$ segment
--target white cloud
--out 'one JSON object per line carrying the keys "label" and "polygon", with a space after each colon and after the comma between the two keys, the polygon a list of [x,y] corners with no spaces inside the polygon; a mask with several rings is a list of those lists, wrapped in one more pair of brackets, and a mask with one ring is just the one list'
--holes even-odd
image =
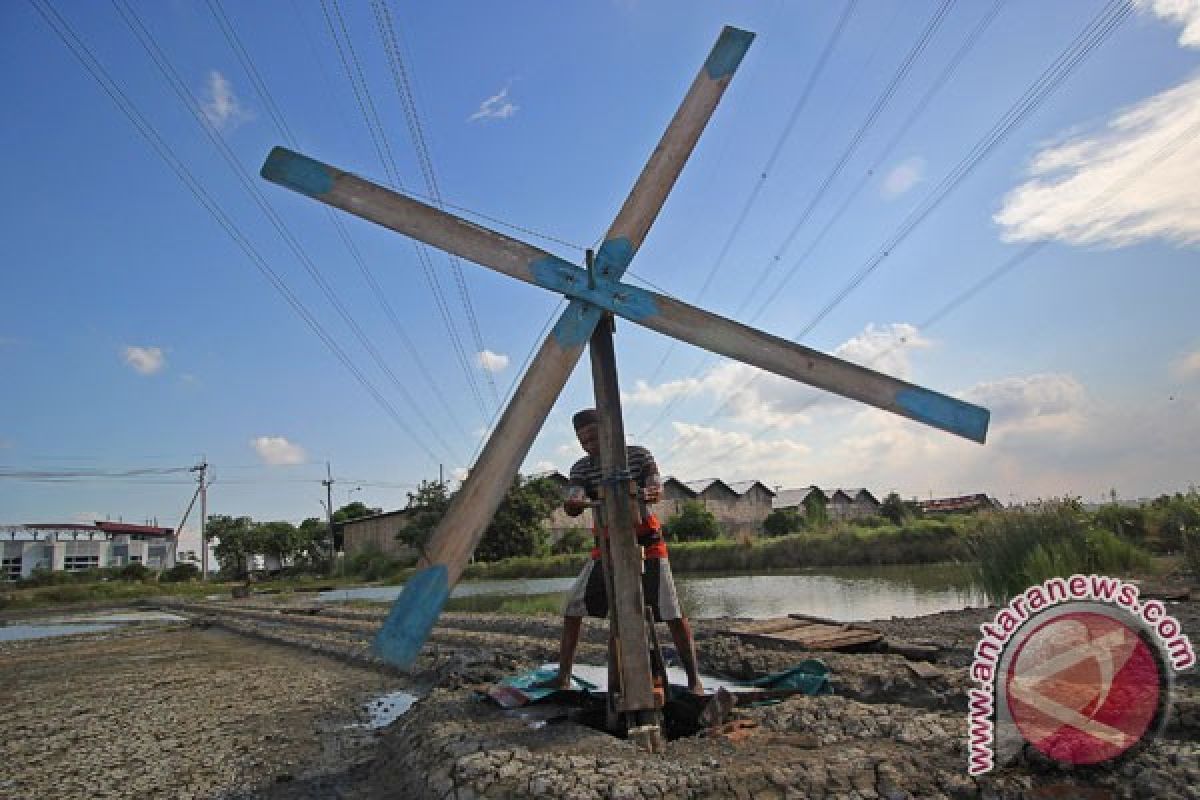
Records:
{"label": "white cloud", "polygon": [[505,87],[498,93],[484,100],[476,111],[467,120],[472,121],[482,119],[504,119],[512,116],[519,110],[519,106],[512,103],[507,100],[509,88]]}
{"label": "white cloud", "polygon": [[122,353],[124,361],[133,369],[142,375],[150,375],[161,371],[165,365],[165,356],[163,350],[159,347],[126,346]]}
{"label": "white cloud", "polygon": [[461,482],[465,480],[468,474],[468,469],[464,467],[455,467],[452,471],[452,476],[454,480]]}
{"label": "white cloud", "polygon": [[1120,247],[1153,237],[1188,245],[1200,242],[1200,194],[1194,188],[1200,184],[1200,76],[1146,99],[1116,115],[1102,131],[1074,137],[1037,153],[1030,168],[1030,179],[1010,192],[995,217],[1007,240],[1057,239],[1074,244]]}
{"label": "white cloud", "polygon": [[302,447],[289,441],[285,436],[260,436],[251,440],[250,444],[263,462],[269,465],[293,465],[303,463],[306,458],[306,454]]}
{"label": "white cloud", "polygon": [[1171,368],[1172,375],[1179,380],[1187,380],[1193,378],[1200,377],[1200,349],[1190,353],[1182,355],[1172,363]]}
{"label": "white cloud", "polygon": [[[701,377],[670,381],[654,386],[638,380],[632,392],[623,393],[622,401],[630,406],[661,406],[675,398],[708,395],[722,400],[722,414],[749,425],[786,429],[810,423],[812,412],[818,409],[849,403],[838,396],[811,388],[804,384],[739,363],[727,361],[712,369]],[[844,342],[834,350],[834,355],[899,378],[909,378],[911,373],[910,352],[931,346],[914,325],[906,323],[879,325],[871,323],[858,335]]]}
{"label": "white cloud", "polygon": [[476,363],[483,369],[492,373],[497,373],[507,368],[510,359],[507,355],[493,352],[486,349],[476,354]]}
{"label": "white cloud", "polygon": [[926,163],[924,159],[919,157],[911,157],[894,167],[883,180],[880,191],[882,196],[887,199],[891,199],[908,191],[924,179]]}
{"label": "white cloud", "polygon": [[203,93],[201,108],[209,123],[218,130],[231,129],[253,117],[250,111],[241,105],[229,81],[219,71],[211,70],[208,76],[208,82]]}
{"label": "white cloud", "polygon": [[1085,422],[1087,396],[1083,385],[1073,376],[1062,374],[1036,374],[977,384],[962,393],[964,399],[991,410],[991,436],[1015,432],[1061,433],[1066,434],[1080,431]]}
{"label": "white cloud", "polygon": [[1137,5],[1172,23],[1177,23],[1183,26],[1179,39],[1179,45],[1186,47],[1200,47],[1200,0],[1136,0]]}
{"label": "white cloud", "polygon": [[535,463],[534,470],[537,472],[548,472],[557,470],[557,466],[552,462],[548,460],[541,460]]}
{"label": "white cloud", "polygon": [[760,439],[748,433],[680,422],[672,422],[676,440],[669,453],[671,473],[687,478],[717,475],[730,479],[745,476],[799,474],[804,471],[811,449],[808,445],[788,438]]}

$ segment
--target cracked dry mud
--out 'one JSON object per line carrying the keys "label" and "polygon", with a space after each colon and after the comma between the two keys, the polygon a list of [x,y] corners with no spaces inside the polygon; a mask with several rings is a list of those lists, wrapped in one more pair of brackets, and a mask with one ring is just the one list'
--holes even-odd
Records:
{"label": "cracked dry mud", "polygon": [[[965,774],[966,670],[978,625],[995,611],[973,610],[876,623],[890,638],[939,642],[945,650],[940,671],[921,677],[901,655],[820,653],[834,674],[835,697],[793,697],[778,705],[738,710],[743,728],[738,736],[675,739],[664,756],[644,754],[628,743],[570,720],[546,724],[481,700],[476,689],[515,671],[556,659],[559,619],[465,612],[444,615],[412,674],[396,674],[374,660],[367,644],[384,611],[324,608],[319,614],[292,614],[252,598],[248,601],[177,605],[199,625],[0,645],[7,734],[0,752],[0,797],[475,798],[1039,798],[1113,797],[1200,798],[1200,675],[1179,675],[1174,708],[1162,738],[1117,764],[1084,770],[1065,770],[1029,750],[1014,763],[976,781]],[[756,647],[719,633],[729,620],[695,623],[703,671],[729,678],[750,678],[793,665],[807,654]],[[360,728],[364,700],[400,687],[424,696],[406,715],[377,734]],[[580,662],[601,663],[605,653],[603,625],[588,623],[580,649]],[[1200,603],[1193,601],[1170,608],[1194,639],[1200,628]]]}

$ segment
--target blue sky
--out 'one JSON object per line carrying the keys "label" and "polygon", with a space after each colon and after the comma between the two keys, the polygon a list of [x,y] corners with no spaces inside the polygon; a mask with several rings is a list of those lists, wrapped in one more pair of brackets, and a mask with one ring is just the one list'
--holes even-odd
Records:
{"label": "blue sky", "polygon": [[[216,3],[301,152],[365,176],[387,182],[389,153],[403,188],[428,191],[377,14],[391,21],[438,188],[445,202],[535,233],[488,223],[576,262],[604,232],[724,23],[759,34],[633,266],[633,276],[683,299],[820,348],[993,408],[992,436],[983,448],[726,362],[622,322],[617,344],[629,432],[656,452],[665,471],[687,478],[760,479],[771,485],[830,484],[922,495],[986,491],[1004,500],[1063,494],[1143,496],[1200,482],[1194,445],[1200,436],[1200,339],[1194,313],[1200,290],[1200,4],[1184,0],[1142,1],[948,193],[938,188],[1107,4],[1081,0],[989,2],[739,3],[319,3]],[[434,251],[425,262],[409,240],[342,215],[353,252],[321,206],[256,178],[268,150],[287,140],[207,2],[35,2],[2,4],[5,125],[0,133],[11,190],[4,204],[0,425],[0,523],[118,517],[175,524],[192,492],[185,473],[101,479],[97,473],[213,464],[210,512],[296,520],[320,514],[325,460],[333,467],[336,500],[399,508],[411,484],[468,466],[498,406],[558,305],[557,297],[467,263],[456,266]],[[64,20],[124,97],[389,406],[388,413],[282,297],[55,34],[38,9]],[[578,368],[530,454],[526,469],[567,468],[577,455],[568,417],[591,400],[587,363]],[[130,28],[138,25],[297,246],[289,248]],[[382,369],[306,270],[296,250],[308,258],[392,376]],[[863,123],[937,14],[941,19],[869,126]],[[25,475],[69,470],[83,473],[69,481],[33,482]],[[382,133],[375,147],[362,108],[375,108]],[[988,276],[1036,242],[1028,257],[987,284]],[[938,205],[897,241],[913,214],[938,199]],[[950,60],[985,21],[979,35],[943,79]],[[860,271],[872,271],[822,315]],[[845,20],[818,74],[818,59]]]}

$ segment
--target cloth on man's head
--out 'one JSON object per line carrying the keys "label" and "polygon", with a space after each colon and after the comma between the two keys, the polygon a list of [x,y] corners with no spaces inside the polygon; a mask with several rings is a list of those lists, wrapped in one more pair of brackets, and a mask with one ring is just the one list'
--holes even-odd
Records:
{"label": "cloth on man's head", "polygon": [[576,413],[572,418],[574,430],[578,430],[591,424],[599,424],[599,412],[595,409],[586,409]]}

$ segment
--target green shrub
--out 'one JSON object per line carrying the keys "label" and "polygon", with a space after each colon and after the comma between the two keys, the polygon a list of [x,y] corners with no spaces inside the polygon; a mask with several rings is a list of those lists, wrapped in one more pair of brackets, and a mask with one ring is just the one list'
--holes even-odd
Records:
{"label": "green shrub", "polygon": [[1072,504],[1049,502],[1036,509],[994,512],[979,516],[972,542],[978,565],[980,582],[993,600],[1002,602],[1031,586],[1052,577],[1066,577],[1078,573],[1126,574],[1134,570],[1149,569],[1151,561],[1147,553],[1109,530],[1092,527],[1088,516]]}
{"label": "green shrub", "polygon": [[674,541],[697,541],[717,539],[721,534],[721,528],[714,514],[707,509],[702,502],[695,501],[685,501],[679,513],[671,516],[666,523],[668,534]]}
{"label": "green shrub", "polygon": [[199,578],[201,573],[200,569],[195,564],[189,563],[177,563],[176,565],[162,572],[159,577],[159,581],[163,583],[181,583],[193,581]]}
{"label": "green shrub", "polygon": [[800,531],[804,526],[803,516],[795,509],[774,509],[765,519],[763,523],[763,533],[770,537],[781,536]]}
{"label": "green shrub", "polygon": [[590,549],[593,538],[588,530],[581,528],[568,528],[562,535],[551,547],[550,551],[552,555],[559,555],[577,553]]}
{"label": "green shrub", "polygon": [[1186,566],[1195,580],[1200,581],[1200,531],[1193,530],[1185,533],[1183,537],[1183,546]]}

